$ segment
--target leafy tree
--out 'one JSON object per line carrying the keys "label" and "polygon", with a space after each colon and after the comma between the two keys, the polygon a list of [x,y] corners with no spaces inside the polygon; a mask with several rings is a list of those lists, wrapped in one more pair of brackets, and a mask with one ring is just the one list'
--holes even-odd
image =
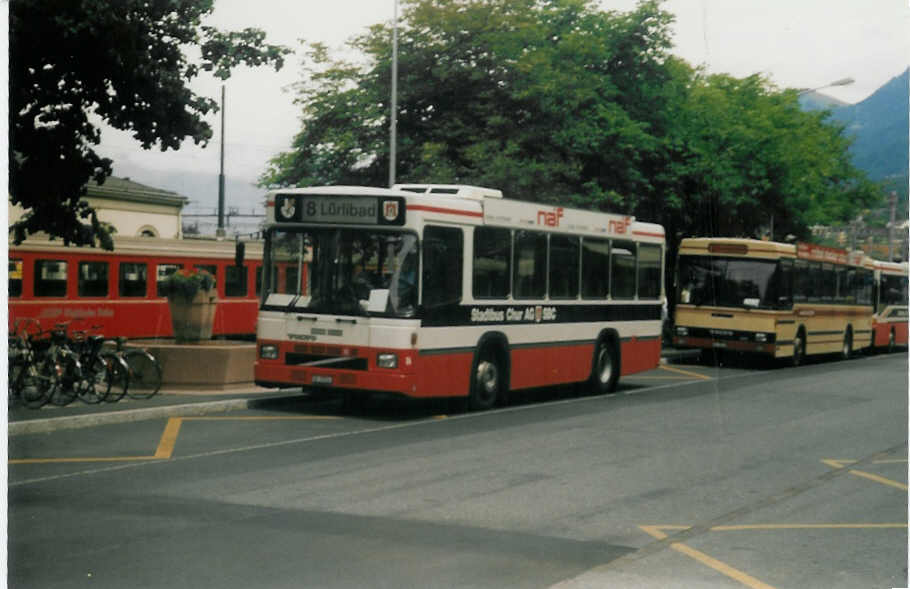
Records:
{"label": "leafy tree", "polygon": [[[9,11],[10,111],[10,199],[29,211],[11,230],[17,243],[33,232],[43,231],[68,243],[112,245],[109,235],[83,198],[87,182],[92,179],[101,184],[111,173],[111,160],[99,156],[92,147],[100,143],[100,130],[89,120],[93,112],[115,128],[131,131],[143,148],[178,149],[186,137],[204,146],[213,134],[203,117],[218,108],[215,100],[194,94],[185,84],[205,70],[224,80],[237,65],[282,67],[288,49],[264,43],[265,33],[254,28],[226,32],[200,23],[203,17],[213,11],[213,0],[11,0]],[[200,54],[191,61],[185,52],[193,48]]]}
{"label": "leafy tree", "polygon": [[[642,154],[658,145],[646,116],[662,110],[663,61],[670,46],[669,15],[659,10],[657,2],[644,2],[632,13],[601,12],[587,0],[483,0],[415,0],[405,3],[399,45],[398,177],[403,181],[463,182],[496,186],[512,197],[533,200],[570,201],[588,206],[634,209],[636,192],[645,183],[636,166]],[[332,60],[324,46],[310,44],[304,81],[298,86],[298,101],[303,110],[303,128],[294,141],[294,150],[275,157],[261,181],[269,185],[304,185],[330,183],[384,184],[388,168],[388,108],[390,92],[391,30],[379,24],[350,43],[368,61],[363,65]]]}
{"label": "leafy tree", "polygon": [[[500,188],[509,198],[573,204],[580,207],[626,213],[663,224],[672,240],[677,235],[755,235],[774,227],[774,236],[805,235],[809,224],[835,218],[848,218],[875,200],[876,190],[850,162],[843,128],[828,122],[827,113],[803,113],[795,91],[779,91],[759,75],[741,79],[725,75],[709,75],[670,55],[672,16],[655,0],[642,1],[630,12],[604,12],[587,0],[411,0],[405,3],[399,42],[398,175],[401,181],[481,184]],[[277,155],[261,178],[263,185],[294,186],[343,183],[383,185],[387,177],[391,42],[390,27],[378,24],[350,44],[365,60],[363,64],[334,60],[323,45],[309,45],[303,81],[297,86],[303,124],[291,151]]]}

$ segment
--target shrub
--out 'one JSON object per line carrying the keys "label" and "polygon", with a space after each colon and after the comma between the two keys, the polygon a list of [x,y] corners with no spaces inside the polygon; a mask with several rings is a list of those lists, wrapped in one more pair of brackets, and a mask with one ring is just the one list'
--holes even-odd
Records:
{"label": "shrub", "polygon": [[176,297],[191,299],[201,290],[205,291],[214,288],[215,280],[211,274],[203,270],[193,269],[179,269],[166,277],[160,284],[161,293],[169,298]]}

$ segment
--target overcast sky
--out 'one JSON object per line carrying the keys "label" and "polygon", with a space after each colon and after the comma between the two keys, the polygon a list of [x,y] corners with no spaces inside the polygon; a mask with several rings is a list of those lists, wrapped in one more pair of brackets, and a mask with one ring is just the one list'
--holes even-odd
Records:
{"label": "overcast sky", "polygon": [[[742,77],[757,73],[764,74],[780,87],[816,88],[849,76],[856,80],[851,86],[826,88],[823,92],[848,103],[859,102],[908,67],[910,58],[910,11],[907,0],[667,0],[663,7],[675,15],[675,53],[694,65],[706,65],[709,71]],[[297,109],[287,87],[299,79],[300,58],[292,54],[281,72],[269,68],[239,69],[226,83],[226,175],[253,183],[271,156],[288,148],[299,127]],[[346,40],[365,31],[369,25],[392,19],[395,0],[216,0],[216,9],[208,23],[223,28],[259,27],[267,32],[268,41],[299,49],[298,39],[323,42],[334,48],[342,48]],[[205,151],[187,142],[179,152],[144,151],[125,133],[105,129],[100,151],[115,160],[114,175],[122,175],[125,169],[145,168],[218,173],[220,120],[217,115],[210,120],[216,136]],[[221,82],[200,78],[192,84],[195,91],[218,99]],[[603,9],[627,11],[635,7],[635,0],[599,0]]]}

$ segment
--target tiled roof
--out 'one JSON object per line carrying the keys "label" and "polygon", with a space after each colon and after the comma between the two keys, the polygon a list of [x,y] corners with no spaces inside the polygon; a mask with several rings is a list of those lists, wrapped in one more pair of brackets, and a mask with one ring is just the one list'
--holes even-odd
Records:
{"label": "tiled roof", "polygon": [[167,205],[181,208],[187,203],[189,199],[174,192],[155,188],[143,185],[126,178],[108,177],[103,185],[99,185],[93,181],[89,182],[86,196]]}

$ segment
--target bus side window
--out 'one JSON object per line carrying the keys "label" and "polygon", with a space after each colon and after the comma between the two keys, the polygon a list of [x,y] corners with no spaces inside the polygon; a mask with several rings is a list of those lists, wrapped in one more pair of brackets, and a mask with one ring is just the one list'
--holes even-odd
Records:
{"label": "bus side window", "polygon": [[474,247],[472,276],[473,280],[473,296],[479,298],[505,298],[509,295],[511,262],[511,230],[486,227],[477,227],[474,231],[473,243]]}
{"label": "bus side window", "polygon": [[521,230],[517,230],[514,237],[513,282],[513,294],[515,298],[528,298],[539,299],[544,297],[546,293],[547,267],[547,236],[543,233]]}
{"label": "bus side window", "polygon": [[863,305],[874,305],[874,275],[872,271],[865,268],[861,268],[857,270],[857,303]]}
{"label": "bus side window", "polygon": [[638,251],[639,256],[638,261],[638,295],[640,299],[658,299],[661,291],[661,246],[653,244],[640,244]]}
{"label": "bus side window", "polygon": [[227,265],[225,275],[225,297],[245,297],[248,291],[247,282],[248,268],[245,266]]}
{"label": "bus side window", "polygon": [[637,251],[635,242],[613,240],[610,254],[611,264],[611,293],[613,299],[633,299],[637,291],[636,282],[636,265]]}
{"label": "bus side window", "polygon": [[147,292],[147,263],[120,262],[119,267],[118,288],[120,297],[145,297]]}
{"label": "bus side window", "polygon": [[586,299],[606,299],[609,294],[609,241],[584,237],[582,245],[582,297]]}
{"label": "bus side window", "polygon": [[776,270],[776,274],[771,284],[770,300],[766,301],[774,308],[791,308],[794,301],[794,264],[792,260],[788,259],[781,259]]}
{"label": "bus side window", "polygon": [[22,293],[23,277],[23,271],[24,265],[22,259],[14,259],[9,260],[8,279],[8,295],[10,298],[21,297]]}
{"label": "bus side window", "polygon": [[423,307],[430,308],[460,302],[462,293],[463,234],[461,229],[435,226],[427,226],[424,231],[423,244],[423,264],[422,268],[423,298]]}
{"label": "bus side window", "polygon": [[835,302],[836,290],[836,276],[833,264],[825,263],[822,266],[822,283],[821,281],[822,299],[824,302],[831,303]]}
{"label": "bus side window", "polygon": [[261,294],[262,289],[263,267],[258,265],[255,269],[255,294],[258,298]]}
{"label": "bus side window", "polygon": [[34,285],[34,292],[36,297],[66,297],[68,272],[67,267],[67,262],[60,260],[38,260],[35,262]]}
{"label": "bus side window", "polygon": [[107,297],[109,288],[108,281],[108,262],[80,262],[79,267],[77,288],[78,296],[83,297]]}
{"label": "bus side window", "polygon": [[808,262],[804,260],[795,260],[794,265],[793,294],[793,301],[799,303],[808,301],[811,290],[812,278]]}
{"label": "bus side window", "polygon": [[580,241],[578,237],[555,235],[550,235],[549,285],[549,294],[552,299],[573,299],[577,298],[579,291],[580,253]]}

